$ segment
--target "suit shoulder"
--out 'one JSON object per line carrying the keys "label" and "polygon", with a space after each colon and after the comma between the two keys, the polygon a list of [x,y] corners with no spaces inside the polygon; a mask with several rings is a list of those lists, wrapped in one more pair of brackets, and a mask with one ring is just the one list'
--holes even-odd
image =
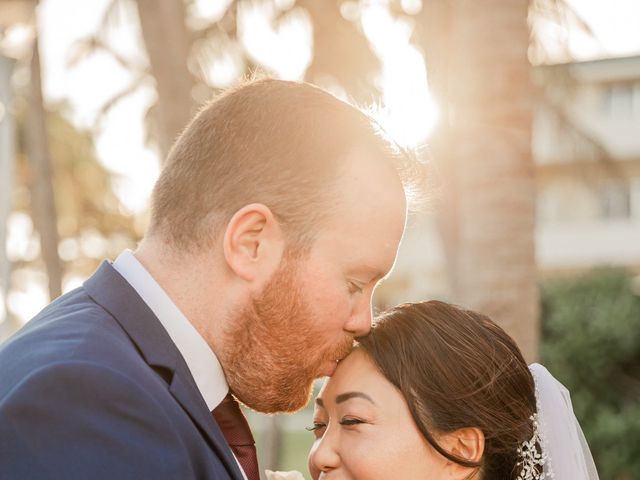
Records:
{"label": "suit shoulder", "polygon": [[75,361],[99,364],[116,368],[120,362],[142,362],[134,345],[115,319],[85,293],[83,288],[79,288],[61,297],[49,305],[0,347],[0,362],[3,366],[3,374],[0,380],[0,396],[22,379],[29,376],[43,366]]}
{"label": "suit shoulder", "polygon": [[[84,361],[75,360],[47,365],[34,371],[20,382],[0,400],[0,417],[7,420],[0,423],[0,463],[10,471],[26,475],[12,478],[35,478],[45,471],[56,471],[64,478],[87,478],[101,472],[100,478],[148,478],[168,472],[189,478],[191,467],[183,443],[172,427],[171,420],[151,395],[126,376],[108,367]],[[142,461],[146,455],[155,461]]]}
{"label": "suit shoulder", "polygon": [[86,404],[92,408],[101,400],[105,400],[115,409],[119,408],[119,400],[132,404],[141,399],[150,406],[158,405],[153,396],[148,393],[133,379],[111,367],[88,361],[80,360],[67,360],[44,365],[35,369],[14,385],[10,391],[5,394],[0,405],[4,408],[16,398],[21,398],[23,405],[30,404],[37,405],[40,401],[50,406],[52,401],[64,399],[66,406],[72,403],[81,404]]}

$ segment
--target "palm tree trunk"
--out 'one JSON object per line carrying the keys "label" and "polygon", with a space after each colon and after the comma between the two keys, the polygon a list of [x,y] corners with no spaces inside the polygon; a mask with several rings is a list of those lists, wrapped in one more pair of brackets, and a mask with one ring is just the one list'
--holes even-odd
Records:
{"label": "palm tree trunk", "polygon": [[[437,46],[433,66],[428,55],[430,46],[425,44],[428,66],[432,66],[433,77],[444,76],[435,81],[444,95],[446,118],[440,141],[447,140],[435,153],[446,166],[443,170],[445,182],[455,186],[455,211],[449,213],[445,223],[455,222],[455,227],[448,227],[449,249],[453,244],[452,283],[455,300],[490,315],[514,337],[528,360],[536,360],[539,339],[538,298],[536,279],[534,236],[535,220],[535,193],[531,141],[533,90],[528,59],[529,33],[527,22],[528,0],[495,0],[480,2],[469,0],[436,0],[447,29],[446,40]],[[429,14],[429,0],[423,16]]]}
{"label": "palm tree trunk", "polygon": [[7,306],[8,293],[10,285],[10,277],[11,267],[6,248],[7,239],[8,221],[11,210],[11,202],[15,154],[15,127],[13,118],[8,107],[11,103],[11,89],[10,80],[13,69],[14,61],[10,59],[0,55],[0,342],[16,330],[17,326],[11,321]]}
{"label": "palm tree trunk", "polygon": [[191,94],[193,80],[187,66],[190,46],[189,38],[185,23],[184,0],[138,0],[137,4],[142,32],[150,62],[153,75],[156,81],[158,97],[158,129],[160,150],[163,158],[165,158],[172,144],[190,119],[193,102]]}
{"label": "palm tree trunk", "polygon": [[31,63],[31,92],[29,106],[29,131],[28,154],[31,172],[31,189],[34,223],[40,235],[41,254],[44,262],[48,277],[48,287],[50,300],[60,296],[62,281],[62,267],[58,253],[58,245],[57,216],[53,186],[53,178],[49,151],[45,111],[43,102],[38,41],[37,36],[34,42]]}

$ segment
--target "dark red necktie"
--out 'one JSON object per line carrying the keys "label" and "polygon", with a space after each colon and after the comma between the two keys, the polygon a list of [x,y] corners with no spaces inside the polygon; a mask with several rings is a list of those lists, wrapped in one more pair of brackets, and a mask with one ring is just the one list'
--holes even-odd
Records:
{"label": "dark red necktie", "polygon": [[237,402],[230,393],[229,393],[218,406],[214,409],[212,413],[226,440],[232,450],[245,473],[248,480],[260,480],[255,443],[254,439],[246,419]]}

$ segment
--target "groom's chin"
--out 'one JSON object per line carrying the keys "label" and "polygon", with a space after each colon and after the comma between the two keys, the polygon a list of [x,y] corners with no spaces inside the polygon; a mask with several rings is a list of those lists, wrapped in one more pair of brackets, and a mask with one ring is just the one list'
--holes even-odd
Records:
{"label": "groom's chin", "polygon": [[287,398],[282,397],[281,409],[280,407],[277,412],[272,413],[295,413],[305,408],[311,400],[313,393],[313,379],[303,386],[301,385],[297,392],[293,393]]}
{"label": "groom's chin", "polygon": [[311,399],[313,392],[313,381],[309,381],[306,385],[299,384],[297,389],[289,386],[285,389],[269,392],[263,390],[255,395],[250,394],[248,395],[237,394],[239,400],[248,407],[260,413],[266,414],[289,413],[294,413],[299,411],[306,407]]}
{"label": "groom's chin", "polygon": [[325,361],[320,372],[317,376],[316,379],[326,377],[330,377],[334,374],[337,367],[338,363],[337,361]]}

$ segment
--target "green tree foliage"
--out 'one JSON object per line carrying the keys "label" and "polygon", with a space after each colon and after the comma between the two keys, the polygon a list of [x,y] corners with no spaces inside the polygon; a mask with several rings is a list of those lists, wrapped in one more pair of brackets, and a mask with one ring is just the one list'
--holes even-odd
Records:
{"label": "green tree foliage", "polygon": [[637,282],[630,273],[622,270],[597,270],[577,280],[553,280],[543,286],[543,333],[542,356],[545,365],[571,391],[573,406],[592,450],[602,480],[623,480],[640,478],[640,299]]}

